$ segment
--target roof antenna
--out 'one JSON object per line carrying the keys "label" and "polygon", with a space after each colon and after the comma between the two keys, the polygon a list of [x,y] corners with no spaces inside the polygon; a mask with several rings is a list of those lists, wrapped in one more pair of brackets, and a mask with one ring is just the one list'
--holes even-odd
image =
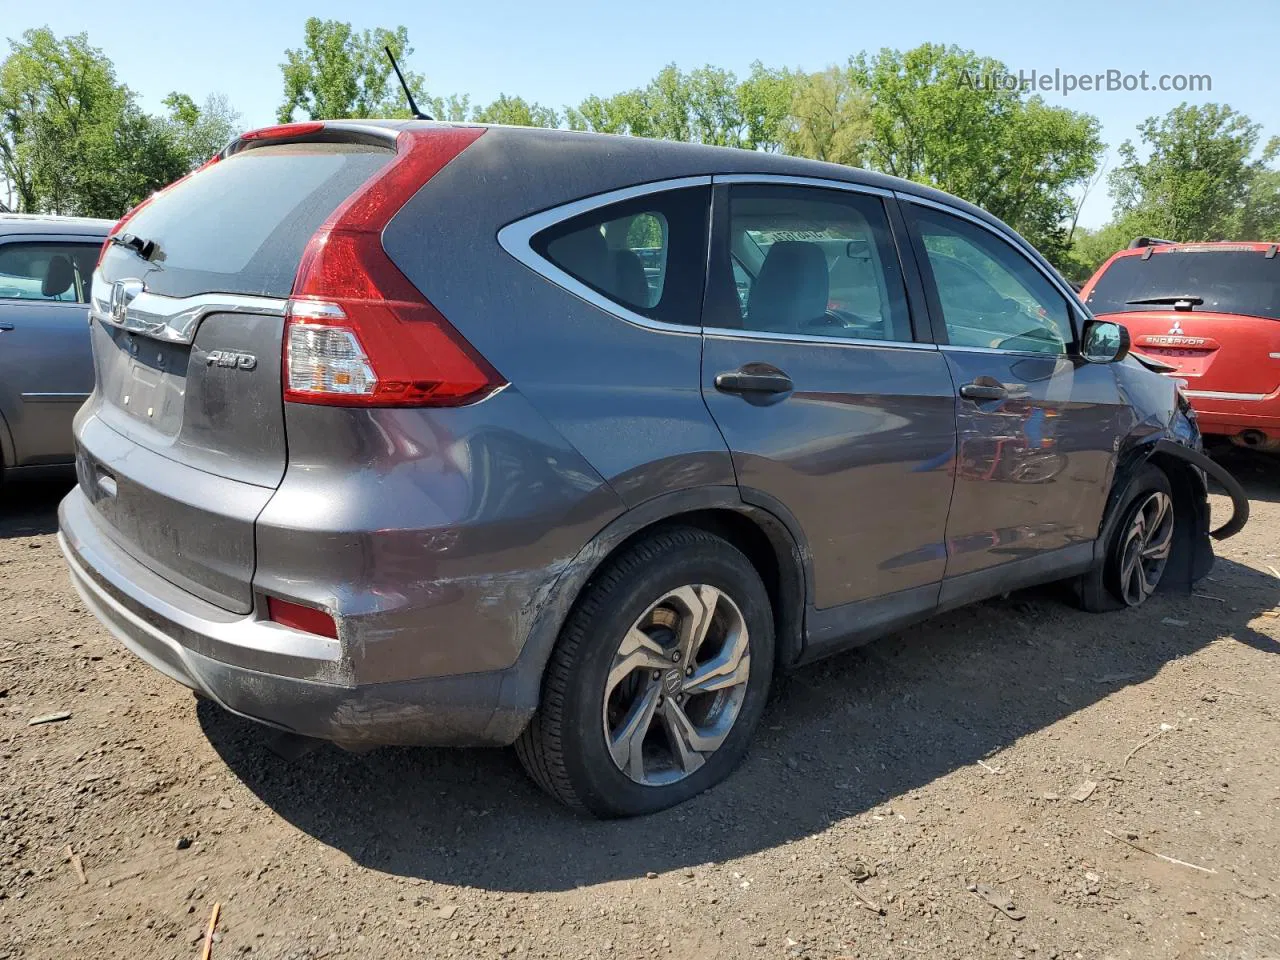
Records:
{"label": "roof antenna", "polygon": [[415,101],[408,85],[389,46],[384,46],[384,50],[390,61],[404,92],[412,115],[415,119],[424,120],[432,120],[432,117],[420,111]]}

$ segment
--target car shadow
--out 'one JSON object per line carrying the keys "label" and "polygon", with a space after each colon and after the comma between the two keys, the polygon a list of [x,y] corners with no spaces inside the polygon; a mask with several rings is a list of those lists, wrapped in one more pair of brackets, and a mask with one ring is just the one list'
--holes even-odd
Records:
{"label": "car shadow", "polygon": [[45,535],[55,532],[58,526],[57,511],[58,505],[74,484],[69,480],[40,482],[29,481],[0,484],[0,539]]}
{"label": "car shadow", "polygon": [[264,729],[204,701],[196,711],[206,736],[234,773],[269,807],[299,829],[371,869],[407,877],[507,891],[553,891],[732,859],[818,832],[840,819],[877,807],[1040,730],[1224,636],[1276,654],[1280,644],[1248,627],[1251,619],[1280,602],[1280,580],[1231,561],[1219,560],[1208,586],[1232,599],[1209,611],[1204,598],[1159,594],[1141,610],[1089,615],[1064,603],[1061,588],[1044,588],[962,609],[780,680],[746,762],[725,783],[670,811],[631,821],[598,822],[573,815],[539,792],[523,774],[510,750],[383,749],[357,756],[329,746],[288,762],[271,752]]}
{"label": "car shadow", "polygon": [[[1215,447],[1211,452],[1213,459],[1228,470],[1246,490],[1251,501],[1274,503],[1280,502],[1280,454],[1270,454],[1228,445]],[[1212,484],[1213,492],[1221,492]]]}

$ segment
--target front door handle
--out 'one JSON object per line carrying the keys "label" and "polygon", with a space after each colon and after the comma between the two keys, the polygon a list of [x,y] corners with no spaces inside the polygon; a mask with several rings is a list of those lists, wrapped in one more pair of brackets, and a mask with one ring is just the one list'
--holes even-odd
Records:
{"label": "front door handle", "polygon": [[965,398],[978,401],[1002,400],[1008,398],[1008,391],[1003,385],[980,383],[974,383],[964,384],[960,389],[960,395]]}
{"label": "front door handle", "polygon": [[790,377],[782,371],[771,367],[751,365],[735,371],[717,373],[714,382],[716,389],[726,393],[743,394],[779,394],[791,391],[794,385]]}
{"label": "front door handle", "polygon": [[4,322],[0,322],[0,332],[8,332],[16,329],[12,323]]}

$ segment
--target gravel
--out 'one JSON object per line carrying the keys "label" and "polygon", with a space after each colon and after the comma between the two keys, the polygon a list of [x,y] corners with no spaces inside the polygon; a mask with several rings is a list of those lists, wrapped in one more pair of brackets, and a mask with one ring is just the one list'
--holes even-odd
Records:
{"label": "gravel", "polygon": [[[1253,497],[1253,519],[1242,535],[1221,544],[1206,598],[1161,594],[1140,611],[1098,616],[1078,612],[1052,587],[960,610],[781,680],[748,759],[730,781],[676,809],[638,821],[595,822],[575,817],[536,791],[508,751],[381,750],[357,756],[327,746],[289,762],[273,753],[262,730],[192,696],[124,651],[83,608],[69,585],[56,544],[56,502],[65,488],[0,488],[0,833],[0,960],[54,957],[191,958],[215,902],[222,904],[214,956],[307,960],[348,957],[966,958],[1263,957],[1280,955],[1280,781],[1280,619],[1262,616],[1280,597],[1280,460],[1232,462]],[[87,873],[82,885],[65,851],[70,843]],[[1016,921],[970,887],[1015,907]],[[1096,785],[1083,800],[1067,799],[1086,780]],[[31,726],[31,720],[64,711],[68,719]]]}

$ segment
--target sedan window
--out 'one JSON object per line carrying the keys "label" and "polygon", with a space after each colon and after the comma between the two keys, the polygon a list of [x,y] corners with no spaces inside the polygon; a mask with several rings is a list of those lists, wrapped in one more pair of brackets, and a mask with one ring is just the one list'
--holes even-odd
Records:
{"label": "sedan window", "polygon": [[99,252],[99,246],[84,243],[39,241],[27,242],[0,243],[0,299],[12,299],[87,303],[92,272]]}

